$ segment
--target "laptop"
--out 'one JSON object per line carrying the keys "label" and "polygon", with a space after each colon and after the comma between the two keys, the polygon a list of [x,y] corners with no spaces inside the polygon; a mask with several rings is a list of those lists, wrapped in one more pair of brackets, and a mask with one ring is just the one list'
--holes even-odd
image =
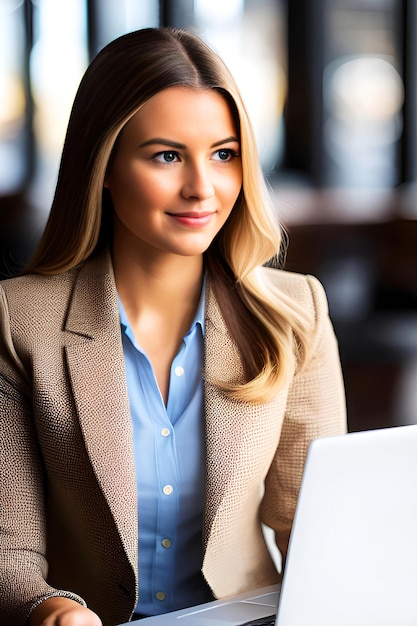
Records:
{"label": "laptop", "polygon": [[231,626],[267,624],[271,626],[417,626],[417,424],[317,439],[310,445],[292,531],[282,588],[268,587],[245,594],[129,623],[143,626]]}

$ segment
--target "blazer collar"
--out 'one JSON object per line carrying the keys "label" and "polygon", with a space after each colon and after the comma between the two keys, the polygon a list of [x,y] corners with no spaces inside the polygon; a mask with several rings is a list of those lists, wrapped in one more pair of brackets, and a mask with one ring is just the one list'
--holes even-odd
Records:
{"label": "blazer collar", "polygon": [[114,331],[114,326],[118,321],[117,294],[110,252],[106,249],[98,255],[85,263],[78,272],[69,304],[65,329],[70,332],[92,338],[98,337]]}
{"label": "blazer collar", "polygon": [[87,451],[98,482],[107,501],[123,542],[126,553],[133,567],[137,568],[137,498],[131,422],[117,303],[117,295],[110,256],[106,251],[85,264],[76,276],[65,325],[66,337],[66,353],[72,390]]}

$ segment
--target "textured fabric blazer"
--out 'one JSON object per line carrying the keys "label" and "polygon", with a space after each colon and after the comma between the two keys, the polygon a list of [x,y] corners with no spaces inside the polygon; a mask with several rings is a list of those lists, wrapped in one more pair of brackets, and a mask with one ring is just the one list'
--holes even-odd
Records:
{"label": "textured fabric blazer", "polygon": [[[137,578],[137,499],[131,423],[115,283],[109,255],[103,253],[80,268],[54,277],[26,276],[4,281],[0,287],[0,469],[0,624],[23,625],[35,605],[50,595],[61,595],[86,603],[109,626],[127,621],[135,607],[140,582]],[[285,554],[308,444],[317,437],[346,431],[344,393],[337,346],[322,287],[315,278],[265,268],[265,279],[274,282],[278,294],[285,293],[303,304],[313,326],[311,360],[274,399],[264,404],[248,404],[227,398],[205,382],[206,490],[203,573],[217,598],[276,582],[279,578],[264,541],[260,520],[273,528],[281,551]],[[238,348],[229,333],[208,283],[206,301],[205,368],[210,379],[239,379],[243,372]]]}

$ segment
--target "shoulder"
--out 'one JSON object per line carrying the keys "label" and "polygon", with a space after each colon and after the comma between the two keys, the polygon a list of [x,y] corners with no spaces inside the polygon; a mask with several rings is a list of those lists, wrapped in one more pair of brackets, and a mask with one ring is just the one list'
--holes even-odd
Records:
{"label": "shoulder", "polygon": [[22,318],[43,316],[47,316],[50,311],[57,311],[65,305],[71,292],[75,273],[73,269],[72,271],[57,275],[51,276],[45,276],[32,274],[9,279],[0,282],[0,300],[3,307],[6,306],[9,312],[12,317]]}
{"label": "shoulder", "polygon": [[282,296],[296,303],[297,307],[301,307],[310,312],[316,315],[320,312],[328,313],[327,297],[324,289],[320,281],[312,275],[308,275],[267,267],[261,267],[258,273],[259,280],[267,287],[269,291],[274,293],[276,298]]}
{"label": "shoulder", "polygon": [[54,318],[64,314],[76,288],[83,294],[90,294],[94,286],[100,291],[103,277],[110,274],[111,262],[107,252],[90,259],[80,266],[62,273],[54,275],[29,274],[5,280],[0,282],[0,302],[2,307],[6,306],[12,318],[19,318],[28,320],[38,318],[47,320],[48,316]]}
{"label": "shoulder", "polygon": [[46,345],[50,354],[50,346],[59,345],[61,332],[64,327],[74,279],[72,271],[55,276],[27,275],[0,282],[0,353],[5,353],[1,346],[8,346],[6,352],[15,351],[23,362],[27,358],[32,359],[33,354],[44,352]]}

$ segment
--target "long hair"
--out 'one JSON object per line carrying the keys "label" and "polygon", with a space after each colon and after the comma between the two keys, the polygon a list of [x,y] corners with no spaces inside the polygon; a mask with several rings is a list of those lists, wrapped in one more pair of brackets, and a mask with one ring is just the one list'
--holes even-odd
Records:
{"label": "long hair", "polygon": [[56,189],[49,217],[42,238],[25,273],[56,274],[77,267],[110,242],[112,225],[112,205],[110,195],[104,187],[105,175],[120,132],[127,122],[150,98],[166,88],[177,86],[216,90],[227,100],[236,121],[241,147],[243,183],[241,191],[229,218],[205,254],[206,267],[220,306],[230,331],[238,343],[246,370],[246,380],[233,383],[213,381],[219,387],[239,400],[256,401],[269,399],[305,356],[308,332],[307,322],[297,304],[284,296],[278,299],[256,277],[259,266],[277,259],[282,248],[282,232],[275,216],[263,177],[252,127],[235,81],[221,59],[199,37],[188,31],[164,28],[148,28],[127,34],[108,44],[94,59],[84,74],[74,101],[64,144]]}

